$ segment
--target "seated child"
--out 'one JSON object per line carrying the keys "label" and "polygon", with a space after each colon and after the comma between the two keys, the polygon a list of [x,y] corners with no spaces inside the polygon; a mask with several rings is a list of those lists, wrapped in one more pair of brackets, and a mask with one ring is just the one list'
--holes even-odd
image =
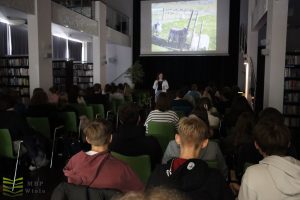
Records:
{"label": "seated child", "polygon": [[283,123],[279,123],[275,121],[263,120],[257,124],[254,130],[254,139],[256,148],[264,158],[258,164],[248,167],[243,177],[241,187],[240,187],[238,199],[241,200],[261,200],[270,199],[275,200],[288,199],[293,200],[300,199],[300,161],[286,155],[289,147],[291,138],[289,130]]}
{"label": "seated child", "polygon": [[180,145],[180,154],[178,158],[171,159],[167,163],[157,167],[149,179],[147,189],[157,186],[164,186],[179,190],[184,193],[192,200],[204,200],[208,199],[212,200],[235,199],[227,186],[223,177],[218,170],[209,168],[206,162],[198,158],[202,149],[206,147],[208,143],[208,129],[205,123],[200,119],[193,117],[184,117],[179,121],[178,133],[175,137],[176,142]]}
{"label": "seated child", "polygon": [[131,169],[129,166],[118,160],[111,155],[108,150],[108,147],[111,141],[112,137],[111,133],[112,133],[110,125],[106,120],[100,120],[102,121],[92,122],[84,129],[84,133],[86,136],[86,140],[91,146],[91,150],[87,152],[82,151],[73,156],[63,170],[65,175],[68,179],[68,183],[80,185],[85,185],[94,188],[116,189],[122,192],[135,191],[143,191],[143,185],[135,173]]}

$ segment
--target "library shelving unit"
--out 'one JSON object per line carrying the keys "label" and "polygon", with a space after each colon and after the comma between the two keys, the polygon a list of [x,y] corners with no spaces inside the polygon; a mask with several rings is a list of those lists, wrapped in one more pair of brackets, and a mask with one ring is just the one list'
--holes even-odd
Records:
{"label": "library shelving unit", "polygon": [[73,65],[73,83],[74,85],[78,85],[81,89],[85,89],[93,86],[93,65],[92,63],[74,62]]}
{"label": "library shelving unit", "polygon": [[25,56],[6,56],[0,57],[0,87],[12,89],[18,92],[23,102],[24,103],[28,103],[30,98],[29,91],[29,61],[28,56],[24,55]]}
{"label": "library shelving unit", "polygon": [[283,109],[283,113],[285,117],[285,124],[291,129],[298,130],[300,127],[300,52],[288,52],[286,55],[285,75],[284,86],[284,96]]}
{"label": "library shelving unit", "polygon": [[55,60],[52,62],[53,68],[53,85],[57,87],[60,91],[68,91],[69,89],[72,85],[72,69],[73,61],[61,60]]}
{"label": "library shelving unit", "polygon": [[93,83],[93,64],[91,63],[87,63],[76,61],[68,60],[70,61],[64,60],[56,60],[54,61],[53,62],[53,85],[57,87],[60,91],[69,91],[72,86],[75,85],[79,86],[81,89],[85,89],[89,87],[92,87]]}

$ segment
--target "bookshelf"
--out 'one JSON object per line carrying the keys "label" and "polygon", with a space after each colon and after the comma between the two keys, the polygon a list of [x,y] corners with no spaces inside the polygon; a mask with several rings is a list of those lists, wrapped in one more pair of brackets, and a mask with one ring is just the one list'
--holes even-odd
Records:
{"label": "bookshelf", "polygon": [[93,86],[93,64],[91,63],[86,63],[74,62],[73,65],[73,83],[74,85],[78,85],[81,89],[86,89]]}
{"label": "bookshelf", "polygon": [[73,85],[78,85],[81,89],[85,89],[93,86],[93,64],[91,63],[85,63],[69,60],[71,61],[61,60],[55,60],[57,61],[53,61],[53,85],[59,87],[57,88],[61,91],[69,91],[69,90],[72,86]]}
{"label": "bookshelf", "polygon": [[29,91],[29,61],[28,56],[3,56],[5,57],[0,57],[0,87],[12,89],[18,91],[23,103],[28,103],[30,98]]}
{"label": "bookshelf", "polygon": [[299,129],[300,127],[300,53],[293,52],[289,52],[286,56],[286,62],[284,74],[285,78],[284,83],[284,96],[283,109],[283,113],[285,117],[285,124],[290,128],[295,129]]}

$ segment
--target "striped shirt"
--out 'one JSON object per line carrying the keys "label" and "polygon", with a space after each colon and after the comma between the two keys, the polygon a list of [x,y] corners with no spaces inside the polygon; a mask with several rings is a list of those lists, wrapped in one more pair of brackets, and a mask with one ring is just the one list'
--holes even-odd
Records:
{"label": "striped shirt", "polygon": [[149,121],[164,122],[166,122],[173,123],[175,126],[177,130],[179,118],[175,112],[170,110],[162,112],[163,111],[156,110],[154,110],[150,112],[146,120],[144,125],[146,128],[146,133],[148,133],[148,125]]}

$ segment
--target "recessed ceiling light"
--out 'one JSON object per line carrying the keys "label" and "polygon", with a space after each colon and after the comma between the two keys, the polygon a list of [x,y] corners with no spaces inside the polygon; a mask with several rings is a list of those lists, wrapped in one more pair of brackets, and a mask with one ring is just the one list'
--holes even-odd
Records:
{"label": "recessed ceiling light", "polygon": [[80,30],[80,32],[85,32],[82,30]]}
{"label": "recessed ceiling light", "polygon": [[70,26],[66,25],[64,26],[67,28]]}

